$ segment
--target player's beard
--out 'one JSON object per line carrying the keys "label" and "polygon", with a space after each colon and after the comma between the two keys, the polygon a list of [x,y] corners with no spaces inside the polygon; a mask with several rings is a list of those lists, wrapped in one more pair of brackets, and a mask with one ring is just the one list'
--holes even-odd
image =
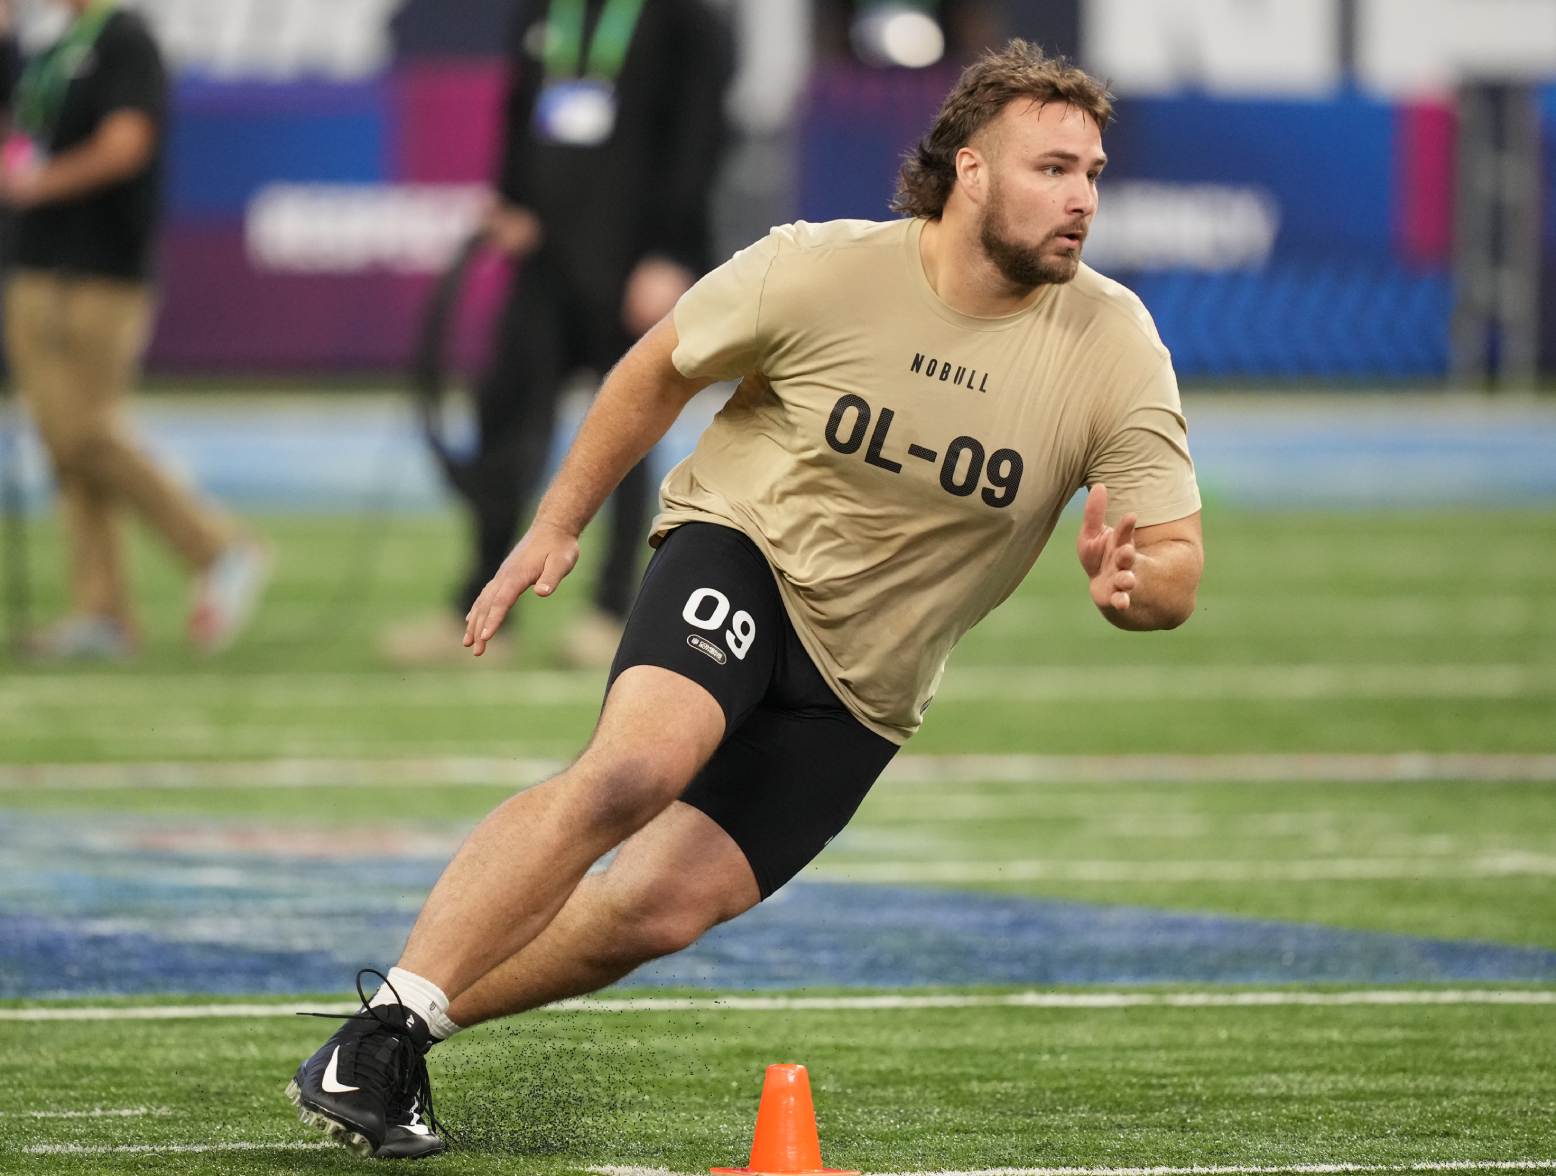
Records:
{"label": "player's beard", "polygon": [[1032,289],[1040,285],[1067,283],[1077,275],[1081,250],[1057,257],[1044,257],[1044,250],[1061,234],[1057,232],[1047,235],[1039,245],[1027,245],[1013,238],[1005,214],[1007,208],[997,180],[991,187],[980,225],[980,242],[986,254],[1006,280],[1014,286],[1024,289]]}

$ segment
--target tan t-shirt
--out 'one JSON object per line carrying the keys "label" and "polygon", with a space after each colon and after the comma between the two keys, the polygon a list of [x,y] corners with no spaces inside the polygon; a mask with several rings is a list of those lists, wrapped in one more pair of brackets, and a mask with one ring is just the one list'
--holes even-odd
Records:
{"label": "tan t-shirt", "polygon": [[682,522],[705,521],[735,526],[767,555],[797,635],[830,685],[860,722],[891,741],[902,743],[918,728],[956,641],[1015,589],[1042,550],[1064,506],[1082,485],[1107,485],[1110,522],[1134,511],[1143,527],[1190,516],[1200,505],[1171,361],[1138,297],[1084,265],[1071,283],[1048,287],[1022,312],[998,318],[968,317],[945,304],[928,284],[919,255],[920,219],[885,222],[849,221],[781,226],[699,281],[675,307],[675,365],[684,376],[742,381],[693,451],[665,477],[653,542]]}

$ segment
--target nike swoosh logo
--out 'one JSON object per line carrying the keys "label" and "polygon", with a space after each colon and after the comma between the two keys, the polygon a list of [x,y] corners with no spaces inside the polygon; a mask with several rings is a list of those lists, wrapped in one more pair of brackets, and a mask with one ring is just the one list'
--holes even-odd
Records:
{"label": "nike swoosh logo", "polygon": [[321,1080],[322,1089],[328,1093],[342,1093],[359,1091],[359,1087],[341,1084],[338,1080],[337,1065],[340,1046],[337,1046],[333,1052]]}

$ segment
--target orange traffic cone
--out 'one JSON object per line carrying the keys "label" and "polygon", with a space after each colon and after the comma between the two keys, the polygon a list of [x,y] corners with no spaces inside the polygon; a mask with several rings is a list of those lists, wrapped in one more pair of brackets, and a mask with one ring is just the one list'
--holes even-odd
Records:
{"label": "orange traffic cone", "polygon": [[710,1168],[710,1172],[720,1176],[858,1176],[858,1171],[823,1168],[808,1074],[805,1066],[797,1064],[775,1064],[767,1067],[756,1124],[749,1166],[744,1168]]}

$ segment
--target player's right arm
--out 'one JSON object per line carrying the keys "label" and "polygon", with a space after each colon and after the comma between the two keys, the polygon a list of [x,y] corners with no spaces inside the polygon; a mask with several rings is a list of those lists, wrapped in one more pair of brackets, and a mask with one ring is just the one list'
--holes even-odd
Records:
{"label": "player's right arm", "polygon": [[679,340],[672,317],[667,316],[638,341],[609,373],[559,471],[539,505],[534,522],[469,610],[464,644],[479,657],[519,597],[532,586],[539,596],[549,596],[578,561],[578,536],[620,481],[661,439],[692,397],[714,380],[684,377],[671,360]]}

